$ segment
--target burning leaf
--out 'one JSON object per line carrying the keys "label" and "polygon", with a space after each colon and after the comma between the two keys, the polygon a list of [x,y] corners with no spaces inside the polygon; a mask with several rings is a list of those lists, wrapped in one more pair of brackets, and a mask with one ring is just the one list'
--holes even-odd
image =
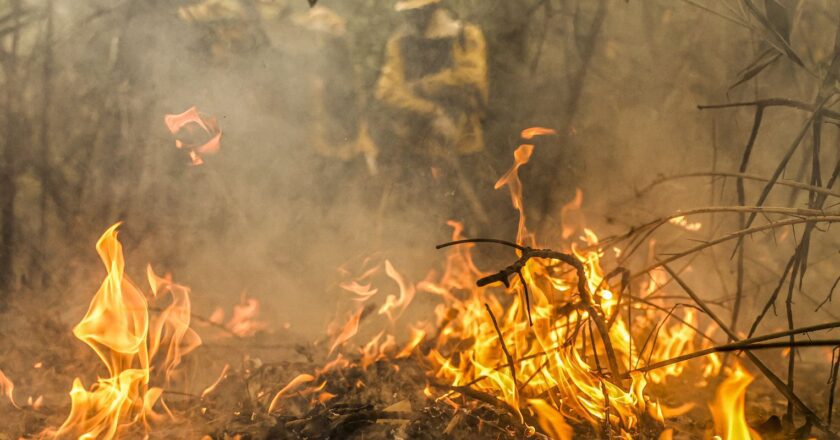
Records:
{"label": "burning leaf", "polygon": [[211,138],[202,142],[197,141],[193,142],[189,142],[181,139],[176,139],[176,148],[188,150],[192,165],[197,166],[204,163],[202,156],[216,154],[220,149],[220,142],[222,133],[215,118],[200,113],[195,106],[180,114],[168,114],[164,116],[164,121],[171,134],[178,135],[182,130],[186,130],[189,134],[195,136],[199,128],[203,131],[204,135]]}

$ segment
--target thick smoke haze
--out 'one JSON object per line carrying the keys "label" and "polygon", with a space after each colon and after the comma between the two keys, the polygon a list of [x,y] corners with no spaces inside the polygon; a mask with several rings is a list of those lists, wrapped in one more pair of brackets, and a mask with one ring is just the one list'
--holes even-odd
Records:
{"label": "thick smoke haze", "polygon": [[[350,0],[317,2],[335,13],[323,31],[305,27],[309,6],[304,0],[244,1],[232,16],[206,21],[183,11],[200,11],[201,1],[78,1],[42,0],[2,2],[3,14],[22,11],[15,43],[4,35],[4,165],[11,184],[0,189],[11,197],[14,234],[3,246],[13,249],[11,271],[2,296],[51,305],[70,323],[83,311],[102,274],[92,246],[102,230],[121,220],[131,275],[141,280],[146,262],[193,288],[197,313],[207,315],[218,305],[229,309],[245,292],[263,302],[262,318],[278,328],[287,322],[300,337],[316,340],[337,312],[339,267],[370,255],[382,255],[415,282],[442,260],[434,245],[450,238],[445,222],[452,215],[467,224],[467,234],[514,238],[517,218],[506,192],[491,187],[512,163],[521,130],[534,125],[555,128],[560,135],[537,140],[534,158],[522,169],[530,225],[550,245],[558,239],[561,209],[581,188],[588,227],[605,237],[678,209],[736,203],[733,181],[696,178],[672,181],[643,194],[636,192],[661,176],[704,171],[736,171],[754,118],[750,108],[698,111],[698,105],[781,97],[811,102],[821,85],[812,76],[827,68],[834,48],[837,1],[783,2],[797,19],[789,41],[815,71],[803,71],[784,58],[769,67],[755,80],[730,88],[755,57],[768,48],[759,31],[727,17],[740,10],[739,2],[721,2],[724,18],[686,1],[503,1],[453,0],[446,3],[460,19],[481,26],[487,40],[489,103],[483,122],[486,150],[461,159],[491,221],[483,226],[470,215],[461,196],[417,205],[387,192],[393,175],[382,160],[373,168],[377,154],[330,159],[318,154],[313,137],[319,128],[312,78],[325,77],[324,87],[336,87],[351,96],[327,111],[346,117],[351,126],[368,119],[380,159],[387,154],[387,139],[377,139],[377,122],[391,117],[378,108],[374,93],[389,36],[404,24],[390,1]],[[163,124],[163,117],[193,107],[217,119],[223,133],[221,151],[194,167]],[[804,113],[768,110],[749,173],[768,177],[808,116]],[[762,249],[791,248],[799,231],[779,231],[750,241],[752,259],[746,288],[760,290],[782,269],[787,254],[772,255]],[[708,278],[704,294],[727,301],[734,292],[722,290],[735,276],[727,247],[698,262],[688,277]],[[825,259],[805,282],[822,287],[836,263],[836,234],[828,233],[813,254]],[[700,239],[737,228],[737,217],[701,216]],[[798,150],[783,177],[799,180],[810,161],[807,148]],[[675,227],[657,241],[657,252],[690,247]],[[769,203],[805,207],[807,193],[773,192]],[[823,143],[836,161],[837,130],[825,129]],[[507,257],[485,250],[480,261],[504,262]],[[757,198],[760,185],[748,183],[748,201]],[[764,299],[746,299],[747,307],[759,307]]]}
{"label": "thick smoke haze", "polygon": [[[337,52],[320,32],[303,29],[297,20],[309,12],[304,1],[245,2],[248,16],[229,19],[263,40],[247,50],[209,48],[225,33],[210,22],[184,20],[184,11],[203,7],[197,2],[53,2],[51,33],[54,46],[49,56],[43,52],[47,23],[30,24],[21,30],[16,51],[21,66],[11,80],[19,92],[12,103],[15,131],[8,134],[10,157],[16,164],[14,273],[10,288],[37,296],[42,270],[48,272],[49,286],[67,286],[62,299],[72,308],[82,308],[89,289],[78,285],[80,274],[98,270],[91,246],[100,231],[122,219],[135,271],[148,260],[191,286],[210,303],[231,303],[244,291],[265,301],[270,319],[300,325],[319,319],[339,265],[358,257],[384,251],[415,277],[422,277],[438,256],[431,247],[447,238],[447,209],[383,200],[388,174],[372,175],[363,157],[328,162],[314,153],[311,77],[326,71],[338,72],[329,80],[346,82],[359,97],[352,108],[336,110],[352,119],[368,118],[376,104],[371,92],[379,75],[387,36],[402,26],[403,19],[387,1],[320,1],[343,21],[342,48]],[[490,99],[485,121],[486,152],[465,160],[493,223],[489,229],[463,216],[470,232],[511,238],[517,220],[504,191],[492,191],[491,185],[510,165],[520,129],[536,125],[556,128],[561,135],[538,143],[534,161],[523,170],[532,222],[549,241],[559,226],[559,210],[581,187],[592,226],[605,235],[677,208],[734,201],[722,183],[713,195],[706,179],[682,180],[658,189],[654,198],[635,199],[634,191],[661,175],[736,168],[752,117],[749,110],[698,111],[697,104],[741,101],[767,95],[797,97],[813,95],[813,83],[784,62],[771,66],[758,83],[729,89],[749,60],[765,47],[748,29],[692,5],[668,2],[584,3],[559,9],[538,3],[462,1],[449,2],[459,17],[482,27],[488,40]],[[221,152],[199,167],[190,167],[162,122],[164,114],[181,112],[194,105],[217,118],[224,133]],[[815,63],[826,59],[834,43],[829,2],[815,2],[795,8],[804,24],[793,30],[797,46],[811,48]],[[765,176],[797,130],[789,115],[769,112],[753,173]],[[44,18],[45,2],[21,2],[22,25]],[[52,197],[41,207],[41,190],[61,191],[71,194]],[[37,176],[46,172],[57,176],[43,189]],[[44,117],[48,122],[46,139],[39,131]],[[40,77],[44,66],[50,70],[47,83]]]}

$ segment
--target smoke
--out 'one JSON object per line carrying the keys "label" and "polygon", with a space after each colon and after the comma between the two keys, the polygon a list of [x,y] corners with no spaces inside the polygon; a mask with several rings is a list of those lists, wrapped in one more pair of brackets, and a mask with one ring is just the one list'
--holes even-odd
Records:
{"label": "smoke", "polygon": [[[733,184],[717,185],[712,195],[707,180],[676,181],[640,199],[634,192],[660,175],[736,168],[752,117],[749,110],[698,111],[697,104],[746,100],[759,96],[809,96],[812,88],[787,65],[774,66],[758,86],[727,87],[762,46],[745,29],[698,8],[671,2],[606,3],[580,2],[576,9],[556,3],[453,1],[448,4],[459,17],[482,27],[488,41],[490,101],[484,120],[486,150],[461,162],[480,195],[492,225],[477,225],[460,199],[415,204],[390,190],[394,174],[381,167],[375,175],[363,153],[345,160],[320,154],[315,141],[320,117],[315,83],[335,87],[350,98],[329,101],[328,115],[347,118],[327,133],[348,132],[330,139],[337,144],[351,140],[363,118],[375,123],[372,90],[380,71],[385,43],[403,21],[388,2],[362,0],[318,2],[334,11],[337,22],[327,20],[323,30],[311,30],[301,21],[309,11],[307,1],[215,2],[234,6],[229,18],[204,20],[200,2],[55,2],[55,37],[49,109],[49,164],[67,185],[57,190],[64,205],[48,202],[45,239],[39,229],[41,187],[36,166],[23,165],[18,176],[16,289],[26,290],[41,269],[74,287],[64,300],[80,309],[93,289],[88,277],[98,269],[92,245],[99,233],[118,219],[125,221],[126,248],[138,265],[129,271],[139,277],[142,262],[149,261],[194,288],[198,312],[207,314],[217,305],[231,306],[243,290],[265,302],[267,317],[307,333],[321,330],[337,297],[336,268],[350,260],[383,251],[416,282],[440,257],[432,247],[449,236],[444,221],[455,212],[468,223],[468,233],[512,238],[516,217],[504,192],[490,187],[511,163],[520,129],[537,125],[556,128],[560,135],[537,142],[533,161],[522,170],[531,225],[551,240],[559,232],[560,209],[582,188],[591,228],[605,236],[680,207],[733,203]],[[193,168],[164,125],[162,116],[194,106],[217,119],[223,132],[221,152]],[[20,77],[25,84],[19,111],[29,122],[11,151],[28,164],[42,160],[31,151],[41,116],[38,104],[45,89],[36,77]],[[771,115],[752,172],[766,176],[797,129],[787,115]],[[45,63],[41,26],[26,28],[20,49],[36,66]],[[798,47],[830,48],[830,39],[802,24],[794,30]],[[824,27],[829,25],[816,4],[803,12],[800,19]],[[732,220],[704,218],[710,229],[734,226]],[[33,12],[44,8],[44,2],[25,3]],[[792,170],[807,157],[797,155]]]}

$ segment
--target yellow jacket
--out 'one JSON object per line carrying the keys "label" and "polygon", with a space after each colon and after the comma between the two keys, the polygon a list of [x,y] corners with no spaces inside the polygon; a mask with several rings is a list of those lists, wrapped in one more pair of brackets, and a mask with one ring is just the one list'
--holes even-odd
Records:
{"label": "yellow jacket", "polygon": [[482,31],[474,25],[453,22],[458,26],[455,35],[446,39],[451,44],[451,63],[440,71],[416,78],[408,78],[406,72],[406,58],[415,54],[403,54],[405,39],[410,38],[420,38],[401,32],[392,37],[387,44],[384,65],[376,87],[375,97],[391,109],[404,116],[405,120],[394,123],[416,124],[422,121],[429,121],[442,113],[451,118],[457,128],[457,134],[453,145],[427,145],[428,148],[453,148],[458,154],[465,155],[483,150],[484,144],[481,121],[485,111],[488,95],[486,53],[486,44]]}

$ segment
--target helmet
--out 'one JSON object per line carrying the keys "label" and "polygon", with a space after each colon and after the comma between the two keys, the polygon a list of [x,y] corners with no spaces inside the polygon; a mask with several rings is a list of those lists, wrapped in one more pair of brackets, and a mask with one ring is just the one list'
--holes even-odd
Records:
{"label": "helmet", "polygon": [[425,7],[440,3],[442,0],[400,0],[395,5],[395,10],[399,12],[404,11],[424,8]]}

